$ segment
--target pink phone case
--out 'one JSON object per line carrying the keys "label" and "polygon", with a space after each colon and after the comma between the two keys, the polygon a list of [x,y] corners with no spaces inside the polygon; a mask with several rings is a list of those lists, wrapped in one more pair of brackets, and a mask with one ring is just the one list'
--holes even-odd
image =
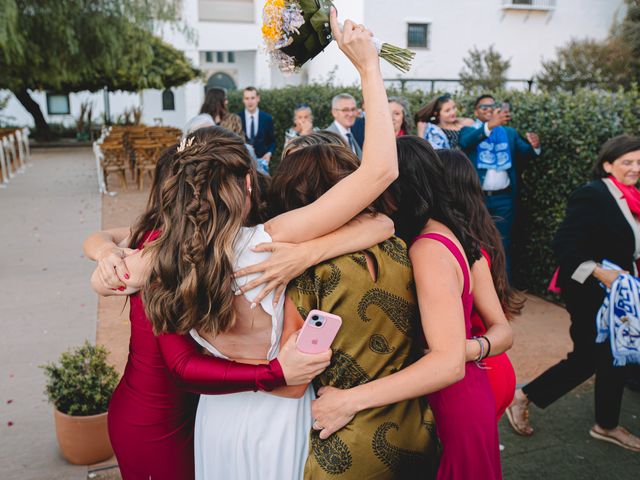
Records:
{"label": "pink phone case", "polygon": [[[329,349],[341,326],[342,322],[341,317],[319,310],[311,310],[308,315],[297,340],[297,347],[299,351],[312,354],[323,352]],[[317,326],[318,322],[322,325]]]}

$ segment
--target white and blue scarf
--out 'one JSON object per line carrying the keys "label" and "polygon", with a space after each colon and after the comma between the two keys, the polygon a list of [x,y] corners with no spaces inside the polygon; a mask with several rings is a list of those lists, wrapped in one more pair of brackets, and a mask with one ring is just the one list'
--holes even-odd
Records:
{"label": "white and blue scarf", "polygon": [[[482,169],[504,171],[509,170],[512,166],[511,152],[509,151],[508,137],[505,127],[499,126],[492,129],[489,137],[478,145],[477,150],[477,168]],[[480,120],[476,120],[474,124],[475,128],[484,128],[484,124]]]}
{"label": "white and blue scarf", "polygon": [[450,149],[450,143],[446,135],[442,129],[436,125],[429,122],[427,125],[424,135],[424,139],[428,141],[435,150],[446,149]]}
{"label": "white and blue scarf", "polygon": [[[596,319],[597,334],[596,343],[602,343],[609,339],[615,366],[623,366],[629,364],[640,364],[640,278],[627,274],[620,274],[608,290],[602,306],[598,312]],[[619,266],[605,260],[603,264],[603,268],[622,270]]]}

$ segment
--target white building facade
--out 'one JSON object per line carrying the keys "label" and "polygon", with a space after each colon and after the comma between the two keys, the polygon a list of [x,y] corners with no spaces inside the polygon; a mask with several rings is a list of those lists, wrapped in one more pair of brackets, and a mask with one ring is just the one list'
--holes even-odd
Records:
{"label": "white building facade", "polygon": [[[383,75],[388,79],[432,79],[426,82],[410,82],[421,88],[455,89],[457,84],[441,82],[436,79],[456,79],[471,48],[485,49],[491,46],[512,62],[507,75],[510,79],[531,79],[540,71],[542,59],[554,58],[556,49],[574,38],[605,38],[614,22],[624,16],[624,0],[334,0],[340,16],[366,25],[383,41],[414,50],[416,54],[412,70],[403,75],[383,61]],[[182,16],[191,31],[188,36],[166,26],[157,32],[166,41],[184,52],[194,65],[205,73],[205,77],[169,91],[148,90],[138,93],[108,92],[110,119],[115,120],[125,109],[142,108],[142,121],[148,125],[159,124],[181,127],[199,111],[207,84],[231,89],[252,86],[267,88],[331,81],[337,85],[357,84],[357,73],[333,43],[298,74],[286,76],[269,66],[261,41],[261,16],[264,0],[183,0]],[[95,116],[101,117],[106,105],[104,92],[81,92],[60,97],[44,92],[32,92],[48,122],[73,125],[82,101],[92,101]],[[7,109],[1,113],[13,124],[33,125],[32,119],[15,98],[11,98]],[[526,82],[512,82],[509,87],[526,88]]]}

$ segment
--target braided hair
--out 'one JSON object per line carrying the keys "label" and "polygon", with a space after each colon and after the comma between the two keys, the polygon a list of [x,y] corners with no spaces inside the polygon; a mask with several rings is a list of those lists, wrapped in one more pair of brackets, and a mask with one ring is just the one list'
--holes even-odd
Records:
{"label": "braided hair", "polygon": [[[217,334],[228,330],[235,322],[233,282],[234,243],[242,225],[255,225],[262,220],[263,210],[256,171],[242,140],[239,136],[219,127],[210,127],[198,130],[177,148],[171,171],[161,188],[158,215],[161,228],[161,235],[145,249],[145,254],[153,254],[151,272],[142,291],[147,315],[156,333],[186,333],[191,329]],[[247,190],[247,176],[252,189]]]}

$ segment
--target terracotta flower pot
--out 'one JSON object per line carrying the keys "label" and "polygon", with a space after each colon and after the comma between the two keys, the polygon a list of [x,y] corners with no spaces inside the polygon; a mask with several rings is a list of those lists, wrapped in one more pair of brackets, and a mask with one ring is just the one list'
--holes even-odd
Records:
{"label": "terracotta flower pot", "polygon": [[103,461],[113,456],[113,450],[109,440],[107,424],[107,413],[88,416],[71,416],[54,409],[54,416],[58,443],[63,457],[72,464],[89,465]]}

